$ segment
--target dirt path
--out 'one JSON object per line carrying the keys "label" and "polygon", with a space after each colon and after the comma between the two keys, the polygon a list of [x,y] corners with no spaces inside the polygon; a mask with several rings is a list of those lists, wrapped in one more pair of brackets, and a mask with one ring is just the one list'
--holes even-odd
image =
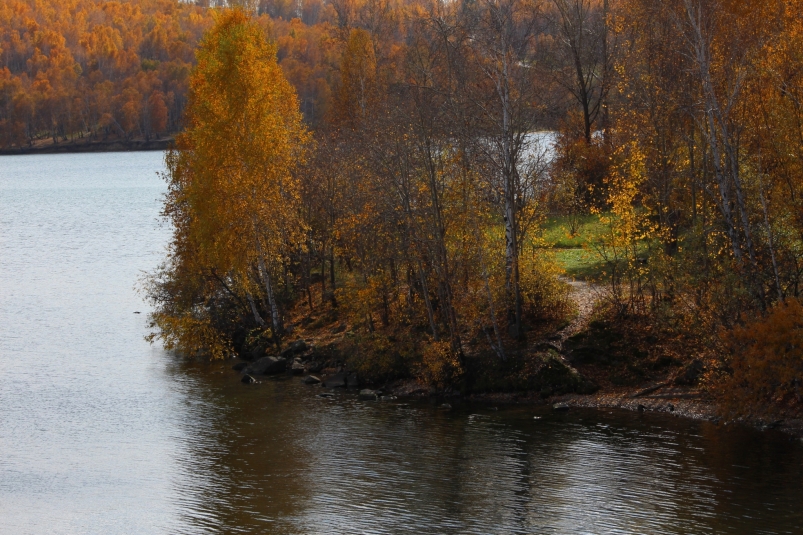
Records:
{"label": "dirt path", "polygon": [[578,309],[578,314],[567,327],[558,332],[561,344],[568,338],[584,329],[587,325],[593,312],[595,303],[601,298],[603,290],[602,286],[579,280],[565,279],[561,279],[572,287],[571,297],[577,305]]}

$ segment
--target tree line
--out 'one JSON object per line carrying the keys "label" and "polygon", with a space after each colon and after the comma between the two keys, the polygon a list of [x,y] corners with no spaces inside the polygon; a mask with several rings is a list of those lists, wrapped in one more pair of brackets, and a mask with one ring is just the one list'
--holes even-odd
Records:
{"label": "tree line", "polygon": [[[350,321],[350,335],[361,356],[354,363],[379,379],[414,373],[439,386],[456,384],[477,355],[511,367],[531,343],[572,314],[570,294],[541,238],[541,226],[549,215],[596,215],[604,229],[586,245],[604,266],[599,281],[606,289],[597,315],[622,323],[636,318],[684,351],[705,359],[711,385],[727,385],[731,407],[762,404],[800,406],[801,348],[765,340],[793,336],[773,328],[781,315],[789,329],[800,329],[801,185],[803,146],[800,49],[803,2],[706,0],[486,0],[447,2],[334,1],[320,7],[325,20],[275,19],[270,29],[249,13],[286,9],[278,4],[256,4],[225,12],[201,44],[192,78],[185,130],[168,158],[170,188],[165,213],[176,229],[169,258],[150,283],[157,333],[171,348],[222,355],[281,345],[288,317],[316,313]],[[739,333],[742,348],[729,345],[732,332]]]}

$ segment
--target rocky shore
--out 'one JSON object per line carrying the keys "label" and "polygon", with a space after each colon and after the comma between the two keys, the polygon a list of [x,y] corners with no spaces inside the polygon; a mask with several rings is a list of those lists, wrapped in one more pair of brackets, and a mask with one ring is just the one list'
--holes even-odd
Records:
{"label": "rocky shore", "polygon": [[253,361],[240,360],[231,368],[241,374],[241,381],[246,384],[256,384],[273,376],[295,376],[309,387],[321,390],[320,396],[329,397],[333,389],[349,389],[361,401],[384,401],[400,399],[435,399],[443,409],[463,401],[485,403],[492,406],[515,405],[552,406],[554,410],[570,410],[574,408],[615,409],[643,412],[657,412],[684,418],[709,421],[719,425],[747,425],[760,430],[774,429],[803,439],[803,419],[790,419],[769,421],[757,418],[730,422],[722,419],[716,402],[700,388],[684,384],[697,368],[692,364],[676,374],[674,380],[644,384],[634,388],[608,388],[586,393],[573,392],[545,397],[542,391],[476,393],[465,396],[452,390],[440,391],[413,379],[399,380],[380,385],[367,384],[354,372],[318,352],[312,341],[300,339],[293,342],[278,355],[263,357]]}
{"label": "rocky shore", "polygon": [[731,422],[724,420],[715,400],[701,384],[706,369],[702,361],[693,359],[669,367],[649,378],[631,383],[627,386],[617,386],[609,380],[614,369],[605,364],[610,358],[604,345],[600,345],[598,338],[604,337],[589,327],[595,304],[600,298],[602,289],[582,281],[567,281],[573,288],[572,296],[578,307],[578,315],[559,331],[531,345],[530,364],[527,368],[527,387],[506,390],[475,388],[463,395],[455,389],[439,389],[412,378],[396,380],[381,384],[366,383],[354,370],[349,370],[338,350],[337,338],[348,334],[347,324],[341,323],[333,329],[309,329],[277,355],[265,356],[265,349],[250,356],[253,360],[239,362],[232,367],[242,374],[242,383],[255,384],[271,376],[292,374],[311,387],[322,389],[321,396],[327,396],[332,389],[350,389],[362,400],[433,399],[446,408],[463,401],[502,405],[553,406],[557,411],[578,408],[614,409],[644,412],[656,412],[686,418],[709,421],[718,425],[741,424],[762,430],[775,429],[803,439],[803,419],[768,420],[757,417]]}

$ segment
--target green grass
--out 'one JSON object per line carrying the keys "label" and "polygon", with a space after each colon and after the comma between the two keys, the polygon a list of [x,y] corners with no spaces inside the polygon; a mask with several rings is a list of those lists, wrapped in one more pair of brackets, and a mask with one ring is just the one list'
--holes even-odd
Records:
{"label": "green grass", "polygon": [[556,261],[563,267],[568,277],[584,280],[596,280],[601,278],[604,262],[594,250],[592,243],[597,240],[607,227],[601,223],[598,215],[586,215],[578,218],[576,233],[571,236],[570,229],[570,218],[565,216],[551,217],[546,221],[541,230],[542,245],[554,252]]}
{"label": "green grass", "polygon": [[580,248],[598,238],[602,233],[606,231],[606,226],[601,223],[598,215],[586,215],[578,217],[579,225],[578,223],[576,235],[570,235],[570,218],[566,216],[552,217],[548,219],[542,228],[542,238],[548,247],[557,248]]}
{"label": "green grass", "polygon": [[562,266],[566,273],[566,276],[576,279],[593,281],[601,278],[604,265],[604,261],[592,250],[577,248],[558,248],[554,249],[556,261]]}

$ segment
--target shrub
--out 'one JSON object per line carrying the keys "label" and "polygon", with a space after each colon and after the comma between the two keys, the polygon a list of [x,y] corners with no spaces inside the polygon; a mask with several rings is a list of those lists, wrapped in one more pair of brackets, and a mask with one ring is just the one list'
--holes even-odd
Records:
{"label": "shrub", "polygon": [[562,273],[560,267],[540,252],[521,256],[520,283],[524,308],[528,315],[539,319],[556,320],[563,320],[572,313],[574,304],[570,296],[571,287],[557,277]]}
{"label": "shrub", "polygon": [[382,382],[410,375],[410,362],[413,349],[410,345],[409,340],[390,337],[377,332],[352,337],[352,343],[343,349],[348,354],[347,361],[349,369],[356,371],[360,376],[370,382]]}
{"label": "shrub", "polygon": [[460,363],[458,356],[454,354],[448,341],[433,341],[424,348],[422,355],[422,363],[420,371],[420,378],[428,384],[441,388],[454,384],[459,380],[463,373],[463,369]]}
{"label": "shrub", "polygon": [[730,380],[725,382],[723,390],[724,408],[733,415],[753,413],[768,413],[787,408],[799,410],[801,406],[801,383],[803,379],[803,306],[794,298],[784,303],[778,304],[765,316],[746,321],[743,325],[722,333],[722,339],[731,354],[730,363],[732,374]]}

